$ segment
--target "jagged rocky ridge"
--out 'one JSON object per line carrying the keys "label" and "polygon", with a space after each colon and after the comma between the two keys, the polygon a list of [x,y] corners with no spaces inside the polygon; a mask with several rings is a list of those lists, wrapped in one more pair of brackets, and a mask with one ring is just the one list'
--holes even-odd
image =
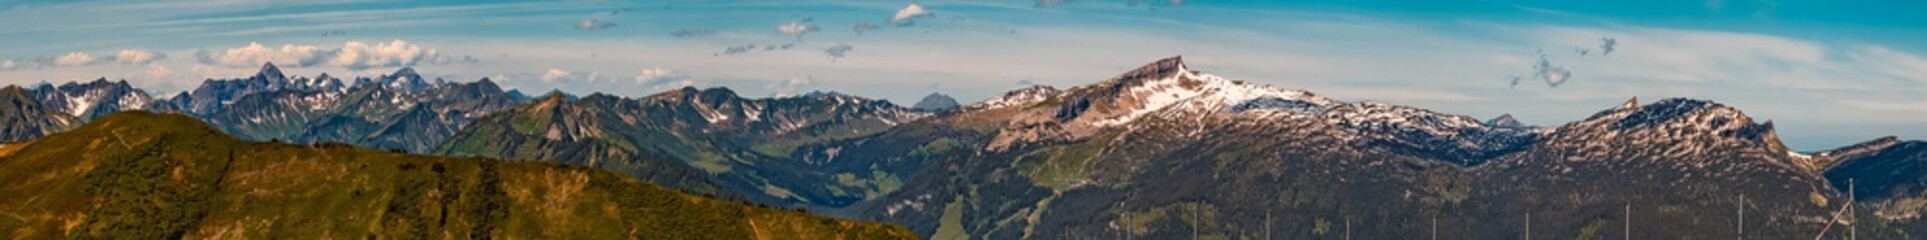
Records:
{"label": "jagged rocky ridge", "polygon": [[[1382,103],[1337,101],[1301,91],[1243,83],[1187,69],[1180,58],[1165,59],[1105,81],[1061,91],[1045,88],[1028,88],[965,107],[965,111],[912,123],[885,133],[927,128],[965,129],[961,132],[877,135],[866,142],[928,142],[943,138],[969,149],[939,156],[900,190],[850,206],[847,214],[906,224],[923,234],[939,238],[1182,238],[1198,236],[1236,238],[1405,238],[1431,234],[1475,238],[1508,238],[1525,234],[1525,215],[1533,215],[1533,236],[1605,237],[1603,229],[1622,229],[1629,209],[1636,219],[1626,232],[1644,238],[1693,238],[1732,237],[1734,226],[1745,225],[1749,236],[1813,236],[1872,215],[1834,216],[1848,202],[1840,187],[1830,183],[1812,157],[1792,152],[1779,143],[1771,123],[1759,123],[1734,108],[1703,100],[1668,99],[1642,105],[1636,99],[1573,123],[1548,127],[1526,127],[1505,116],[1489,121]],[[1881,229],[1860,228],[1862,235],[1894,237],[1925,228],[1915,222],[1900,222]],[[907,154],[899,148],[844,145],[841,151]],[[1340,227],[1371,230],[1341,233]]]}
{"label": "jagged rocky ridge", "polygon": [[18,86],[6,86],[0,89],[0,105],[0,142],[10,143],[35,139],[72,128],[78,126],[80,121],[71,116],[43,104],[34,98],[34,94]]}
{"label": "jagged rocky ridge", "polygon": [[[1393,104],[1338,101],[1303,91],[1245,83],[1189,69],[1174,56],[1099,83],[1062,90],[1047,86],[1028,87],[942,113],[928,113],[842,94],[816,93],[794,98],[744,99],[725,89],[682,89],[634,99],[599,94],[577,97],[558,92],[536,99],[516,91],[502,92],[485,79],[462,90],[434,90],[460,84],[423,80],[410,69],[336,88],[323,78],[289,80],[270,65],[251,78],[230,80],[151,104],[148,108],[211,116],[223,130],[298,142],[337,141],[439,153],[553,161],[615,170],[687,190],[740,197],[766,204],[807,207],[835,214],[903,223],[927,236],[988,238],[1153,237],[1211,236],[1263,238],[1336,238],[1338,223],[1375,231],[1359,237],[1395,238],[1423,235],[1433,226],[1413,219],[1437,219],[1441,235],[1492,238],[1519,236],[1525,212],[1535,215],[1533,235],[1577,236],[1618,227],[1628,206],[1638,218],[1630,233],[1644,237],[1729,237],[1738,219],[1729,212],[1747,212],[1748,236],[1813,235],[1848,224],[1882,220],[1884,228],[1862,228],[1862,235],[1904,238],[1927,227],[1913,220],[1924,205],[1918,143],[1889,139],[1808,155],[1781,146],[1770,122],[1758,123],[1732,107],[1701,100],[1667,99],[1643,105],[1635,99],[1580,121],[1554,126],[1526,126],[1506,115],[1488,121]],[[501,96],[481,101],[453,96],[465,91]],[[1831,217],[1849,201],[1864,214]],[[1847,179],[1858,181],[1854,200],[1845,196]],[[451,99],[438,104],[394,100],[414,98]]]}
{"label": "jagged rocky ridge", "polygon": [[[148,110],[181,113],[205,120],[228,133],[247,140],[264,141],[274,140],[301,143],[339,142],[368,147],[427,153],[474,119],[491,112],[515,107],[526,101],[506,92],[487,78],[474,82],[427,81],[410,67],[373,78],[356,78],[353,84],[344,84],[340,79],[324,74],[311,78],[285,75],[278,67],[268,62],[255,75],[237,79],[207,79],[198,88],[161,99],[129,85],[125,80],[112,82],[102,79],[84,83],[72,82],[60,85],[42,84],[28,92],[39,106],[73,118],[73,126],[103,115],[129,110]],[[26,141],[32,137],[15,138]]]}
{"label": "jagged rocky ridge", "polygon": [[689,195],[606,171],[552,164],[411,155],[333,144],[297,145],[240,141],[187,116],[133,111],[104,116],[79,128],[23,144],[0,146],[0,180],[10,184],[0,190],[1,231],[13,239],[80,238],[125,239],[274,238],[289,236],[358,236],[366,238],[721,239],[913,239],[917,237],[903,228],[879,223],[832,219],[801,212]]}
{"label": "jagged rocky ridge", "polygon": [[776,205],[837,206],[894,190],[897,176],[907,175],[920,166],[899,167],[869,162],[836,161],[838,153],[833,149],[825,156],[796,155],[800,146],[868,135],[931,115],[927,112],[901,107],[888,102],[835,93],[815,93],[794,97],[751,99],[741,97],[731,90],[686,88],[633,99],[598,93],[574,100],[555,93],[527,105],[481,118],[436,150],[438,154],[487,156],[514,159],[543,160],[610,169],[697,191],[721,188],[759,202]]}

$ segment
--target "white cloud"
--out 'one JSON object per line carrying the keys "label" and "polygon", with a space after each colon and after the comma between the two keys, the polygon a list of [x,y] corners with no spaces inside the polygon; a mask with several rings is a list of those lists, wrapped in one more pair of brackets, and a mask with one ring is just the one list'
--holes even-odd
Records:
{"label": "white cloud", "polygon": [[172,75],[172,70],[168,68],[163,65],[156,64],[151,66],[149,70],[149,76],[156,78],[164,78]]}
{"label": "white cloud", "polygon": [[553,82],[567,78],[573,75],[567,71],[557,68],[551,68],[540,78],[544,82]]}
{"label": "white cloud", "polygon": [[82,66],[94,64],[98,59],[90,54],[79,52],[71,52],[56,58],[55,57],[54,63],[58,66]]}
{"label": "white cloud", "polygon": [[914,3],[912,3],[897,11],[890,20],[890,24],[901,26],[911,24],[917,18],[923,17],[931,15],[923,7]]}
{"label": "white cloud", "polygon": [[199,51],[195,55],[201,63],[211,65],[243,68],[250,67],[256,67],[268,62],[274,62],[282,66],[295,66],[299,67],[312,66],[322,63],[327,57],[325,52],[318,47],[311,45],[284,44],[279,48],[269,48],[257,42],[252,42],[245,46],[227,49],[220,52]]}
{"label": "white cloud", "polygon": [[397,39],[384,43],[377,42],[372,44],[358,41],[345,41],[341,48],[326,49],[312,45],[285,44],[278,48],[271,48],[254,41],[245,46],[228,49],[218,52],[201,51],[196,53],[197,59],[204,64],[240,68],[255,67],[267,62],[273,62],[281,66],[305,67],[320,66],[331,66],[359,70],[376,67],[393,67],[410,66],[427,63],[448,63],[448,59],[442,56],[438,50],[424,47]]}
{"label": "white cloud", "polygon": [[642,84],[661,78],[670,76],[672,74],[676,74],[676,72],[672,70],[663,68],[648,68],[642,70],[640,74],[635,78],[636,84]]}
{"label": "white cloud", "polygon": [[1867,66],[1869,72],[1886,75],[1885,77],[1895,80],[1912,82],[1927,85],[1927,60],[1919,56],[1881,46],[1863,46],[1850,49],[1846,54],[1847,58],[1856,62]]}
{"label": "white cloud", "polygon": [[19,64],[15,62],[17,61],[11,60],[3,60],[5,61],[0,61],[0,70],[14,70],[19,68]]}
{"label": "white cloud", "polygon": [[793,36],[800,39],[802,36],[819,30],[819,28],[808,20],[800,20],[798,21],[793,21],[777,27],[776,31],[781,34]]}
{"label": "white cloud", "polygon": [[805,87],[814,84],[815,80],[811,76],[803,75],[795,75],[779,80],[770,82],[764,89],[770,92],[772,97],[785,97],[795,95]]}
{"label": "white cloud", "polygon": [[611,22],[602,21],[598,19],[594,18],[584,18],[576,24],[575,28],[583,30],[598,30],[610,28],[617,26],[617,23]]}
{"label": "white cloud", "polygon": [[677,88],[694,85],[693,79],[683,72],[665,68],[646,68],[641,71],[639,75],[635,77],[635,84],[639,86],[649,87],[654,89]]}
{"label": "white cloud", "polygon": [[212,66],[204,64],[196,64],[198,65],[191,66],[189,70],[191,72],[197,73],[203,77],[217,77],[215,74],[219,71]]}
{"label": "white cloud", "polygon": [[129,48],[118,51],[114,56],[114,61],[125,64],[144,64],[163,59],[167,56],[163,54],[141,49]]}
{"label": "white cloud", "polygon": [[1919,102],[1901,101],[1855,100],[1851,99],[1837,101],[1839,104],[1868,110],[1905,112],[1916,113],[1927,113],[1927,104],[1920,104]]}
{"label": "white cloud", "polygon": [[365,43],[354,41],[345,42],[343,47],[335,53],[330,63],[335,66],[345,67],[351,69],[364,69],[372,67],[396,67],[414,65],[425,62],[432,63],[446,63],[447,59],[443,58],[436,49],[425,49],[417,45],[399,39],[386,43],[377,43],[372,45]]}

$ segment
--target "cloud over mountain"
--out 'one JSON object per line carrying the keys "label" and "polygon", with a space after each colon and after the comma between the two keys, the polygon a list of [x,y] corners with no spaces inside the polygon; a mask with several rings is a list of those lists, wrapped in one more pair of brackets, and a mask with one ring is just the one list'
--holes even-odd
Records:
{"label": "cloud over mountain", "polygon": [[565,79],[573,75],[567,71],[557,68],[550,68],[541,78],[542,81],[547,82],[554,82],[560,80]]}
{"label": "cloud over mountain", "polygon": [[656,89],[662,89],[689,86],[694,85],[694,81],[687,73],[666,68],[655,67],[641,70],[640,74],[634,78],[635,82],[638,86],[649,87]]}
{"label": "cloud over mountain", "polygon": [[113,60],[116,62],[127,64],[145,64],[166,58],[165,54],[150,51],[142,49],[127,48],[129,49],[123,49],[115,54]]}
{"label": "cloud over mountain", "polygon": [[80,52],[72,52],[54,59],[54,64],[60,66],[79,66],[90,65],[96,62],[98,59],[89,54]]}
{"label": "cloud over mountain", "polygon": [[214,52],[203,50],[196,53],[196,58],[203,64],[239,68],[254,67],[266,62],[273,62],[283,66],[302,67],[325,66],[341,67],[356,70],[378,67],[392,67],[411,66],[426,63],[445,63],[450,61],[441,55],[438,50],[424,47],[398,39],[383,43],[369,43],[357,41],[346,41],[340,48],[325,48],[313,45],[284,44],[278,48],[271,48],[256,42],[252,42],[245,46]]}

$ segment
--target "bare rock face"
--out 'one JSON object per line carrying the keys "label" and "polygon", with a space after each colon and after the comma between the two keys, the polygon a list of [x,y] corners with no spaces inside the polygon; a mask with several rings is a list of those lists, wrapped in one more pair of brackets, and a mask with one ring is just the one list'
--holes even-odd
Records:
{"label": "bare rock face", "polygon": [[18,86],[8,86],[0,90],[0,108],[0,142],[16,142],[37,139],[44,136],[77,127],[81,122],[74,117],[43,105],[28,91]]}
{"label": "bare rock face", "polygon": [[[1186,238],[1190,237],[1333,238],[1331,230],[1252,235],[1257,229],[1290,229],[1347,223],[1374,229],[1356,238],[1396,238],[1425,235],[1432,229],[1411,219],[1437,219],[1441,235],[1481,238],[1517,237],[1525,231],[1514,224],[1525,212],[1534,214],[1534,235],[1577,236],[1588,226],[1613,224],[1629,205],[1646,225],[1635,226],[1630,234],[1650,238],[1730,236],[1733,209],[1745,207],[1751,236],[1813,235],[1828,224],[1832,212],[1848,204],[1835,185],[1823,178],[1811,160],[1780,145],[1771,122],[1759,123],[1734,108],[1704,100],[1668,99],[1643,105],[1635,99],[1580,121],[1545,127],[1526,126],[1506,115],[1489,121],[1394,104],[1338,101],[1303,91],[1242,82],[1188,69],[1179,57],[1156,61],[1108,80],[1055,92],[1024,89],[909,126],[919,128],[981,128],[988,137],[961,144],[972,150],[936,156],[924,171],[899,190],[849,207],[851,212],[879,220],[902,223],[925,235],[953,227],[974,238]],[[909,142],[930,138],[913,135],[878,135],[858,142]],[[847,145],[841,153],[883,152],[878,147]],[[883,161],[859,156],[837,161]]]}

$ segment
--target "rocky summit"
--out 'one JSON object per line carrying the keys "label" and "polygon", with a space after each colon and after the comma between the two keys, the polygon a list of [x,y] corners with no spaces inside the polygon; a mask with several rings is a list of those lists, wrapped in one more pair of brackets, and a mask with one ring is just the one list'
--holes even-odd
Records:
{"label": "rocky summit", "polygon": [[[931,94],[912,107],[833,91],[771,98],[744,97],[729,88],[683,88],[632,97],[600,93],[576,95],[554,90],[539,97],[501,88],[490,79],[463,81],[428,80],[411,68],[346,82],[325,74],[315,77],[287,76],[270,63],[248,78],[206,81],[196,90],[157,99],[123,81],[98,80],[0,91],[10,105],[3,110],[4,151],[42,152],[36,143],[125,111],[164,111],[205,121],[208,128],[243,140],[359,147],[458,157],[441,163],[507,160],[592,168],[695,195],[905,226],[907,232],[929,238],[1046,239],[1095,238],[1395,239],[1434,235],[1470,238],[1509,238],[1528,234],[1558,238],[1763,238],[1852,234],[1872,238],[1912,238],[1927,227],[1918,217],[1927,207],[1927,186],[1920,185],[1927,144],[1889,137],[1822,152],[1798,152],[1784,146],[1773,123],[1752,118],[1737,108],[1709,100],[1671,98],[1648,102],[1631,99],[1572,122],[1528,126],[1507,113],[1487,120],[1391,103],[1335,99],[1305,90],[1249,82],[1190,68],[1181,57],[1170,57],[1082,86],[1031,85],[963,105],[944,94]],[[30,217],[25,226],[39,226],[68,211]],[[200,235],[229,225],[155,225],[196,229]],[[511,236],[566,236],[560,233],[502,231]],[[186,151],[142,142],[124,146]],[[452,184],[486,177],[456,174]],[[456,166],[463,172],[502,163]],[[127,222],[82,224],[91,227],[127,226]],[[102,141],[78,146],[107,147],[122,143]],[[461,229],[493,229],[478,221]]]}

